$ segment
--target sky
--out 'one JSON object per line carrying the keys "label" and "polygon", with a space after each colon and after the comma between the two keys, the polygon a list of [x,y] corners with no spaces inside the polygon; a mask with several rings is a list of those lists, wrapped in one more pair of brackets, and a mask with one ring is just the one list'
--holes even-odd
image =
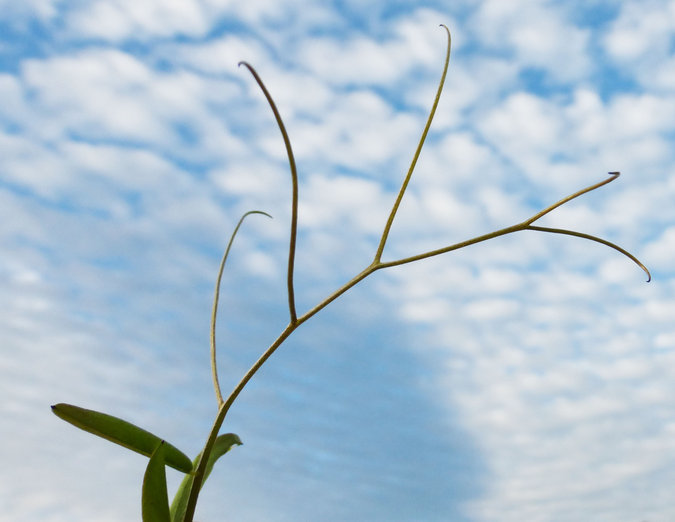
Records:
{"label": "sky", "polygon": [[[386,244],[383,261],[412,256],[521,222],[559,200],[620,170],[620,178],[553,211],[536,224],[593,234],[626,248],[650,268],[652,280],[618,251],[575,237],[523,231],[415,263],[376,272],[300,327],[253,378],[229,413],[222,431],[238,433],[244,444],[222,458],[202,492],[196,518],[200,521],[456,521],[463,522],[666,521],[675,519],[675,151],[675,0],[508,1],[273,0],[0,0],[0,459],[0,520],[60,522],[140,520],[140,490],[147,459],[76,429],[51,414],[49,405],[67,402],[119,416],[152,431],[195,457],[206,440],[217,406],[209,371],[209,324],[215,279],[223,250],[241,214],[254,208],[274,216],[249,215],[236,238],[224,275],[218,323],[218,363],[223,393],[227,393],[288,323],[286,284],[291,186],[283,141],[265,99],[241,60],[255,67],[273,96],[289,132],[299,171],[299,218],[294,287],[300,315],[371,264],[385,223],[424,127],[443,68],[447,25],[453,36],[447,82],[429,136]],[[180,472],[168,471],[170,494],[181,480]]]}

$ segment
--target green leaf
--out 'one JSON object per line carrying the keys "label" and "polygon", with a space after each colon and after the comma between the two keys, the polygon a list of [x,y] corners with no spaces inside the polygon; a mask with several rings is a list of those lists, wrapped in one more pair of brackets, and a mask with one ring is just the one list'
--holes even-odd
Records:
{"label": "green leaf", "polygon": [[[240,439],[236,434],[228,433],[217,437],[207,463],[204,478],[202,482],[202,487],[210,474],[217,460],[236,445],[243,445]],[[191,487],[193,482],[194,476],[191,474],[186,476],[177,491],[171,506],[171,522],[181,522],[184,516]],[[201,452],[195,459],[192,466],[196,468],[201,456]]]}
{"label": "green leaf", "polygon": [[153,453],[149,460],[144,477],[142,489],[142,522],[170,522],[170,515],[166,482],[165,461],[165,453],[166,445],[164,441],[161,441]]}
{"label": "green leaf", "polygon": [[[163,439],[124,420],[102,413],[67,404],[61,403],[51,407],[54,414],[81,429],[147,456],[150,457]],[[165,456],[166,464],[184,473],[190,473],[192,469],[192,463],[187,456],[171,444],[165,443]]]}

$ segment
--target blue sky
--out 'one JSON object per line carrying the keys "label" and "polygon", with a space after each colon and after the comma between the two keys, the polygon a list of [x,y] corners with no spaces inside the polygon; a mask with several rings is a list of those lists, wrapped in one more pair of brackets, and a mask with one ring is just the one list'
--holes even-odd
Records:
{"label": "blue sky", "polygon": [[[264,98],[239,60],[254,64],[278,104],[293,143],[301,179],[295,292],[301,314],[370,264],[388,213],[422,131],[443,65],[446,23],[454,37],[448,78],[431,133],[389,238],[383,260],[406,257],[523,221],[557,200],[620,170],[621,178],[554,211],[540,223],[601,236],[630,250],[652,270],[651,284],[630,260],[598,243],[526,231],[422,262],[378,272],[303,325],[244,390],[224,425],[245,443],[223,459],[206,486],[196,515],[199,520],[565,521],[668,520],[675,518],[675,270],[675,1],[426,1],[158,0],[0,0],[0,391],[1,519],[16,521],[138,520],[145,459],[70,427],[51,414],[49,404],[68,402],[118,415],[157,433],[193,455],[200,450],[216,411],[208,361],[208,330],[213,286],[222,251],[241,213],[260,208],[275,217],[251,216],[241,228],[225,274],[218,332],[221,382],[226,393],[288,322],[285,279],[291,189],[282,140]],[[171,489],[181,479],[170,471]]]}

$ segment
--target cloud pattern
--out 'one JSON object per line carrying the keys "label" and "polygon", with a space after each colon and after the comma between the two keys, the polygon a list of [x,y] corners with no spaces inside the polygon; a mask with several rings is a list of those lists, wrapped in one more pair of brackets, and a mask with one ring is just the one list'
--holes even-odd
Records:
{"label": "cloud pattern", "polygon": [[655,279],[647,286],[639,269],[611,249],[572,238],[526,231],[423,262],[378,273],[305,325],[247,388],[225,424],[246,443],[227,457],[206,487],[197,516],[205,520],[352,520],[562,521],[669,520],[675,516],[670,485],[675,478],[673,399],[675,395],[675,294],[674,55],[675,1],[615,2],[439,2],[161,1],[101,0],[0,2],[0,214],[0,307],[2,405],[0,503],[9,521],[132,520],[138,518],[144,460],[70,429],[49,415],[48,404],[64,400],[136,420],[195,455],[214,415],[207,352],[211,292],[221,250],[240,214],[256,207],[275,218],[250,217],[238,237],[226,276],[220,326],[222,379],[227,390],[286,324],[285,267],[290,192],[283,145],[263,97],[237,61],[246,60],[258,68],[284,115],[300,167],[300,221],[296,279],[299,310],[307,309],[370,263],[386,217],[423,126],[440,72],[444,41],[439,22],[453,29],[453,52],[448,80],[434,125],[385,250],[385,259],[405,257],[522,221],[540,209],[618,169],[622,178],[545,216],[546,224],[603,236],[631,250],[649,266]]}

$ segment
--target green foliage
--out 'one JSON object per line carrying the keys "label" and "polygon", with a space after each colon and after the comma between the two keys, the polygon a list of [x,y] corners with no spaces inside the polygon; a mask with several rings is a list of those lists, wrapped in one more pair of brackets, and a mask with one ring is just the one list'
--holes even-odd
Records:
{"label": "green foliage", "polygon": [[170,513],[169,509],[165,467],[165,443],[161,441],[153,453],[149,460],[144,477],[142,488],[142,522],[170,522]]}
{"label": "green foliage", "polygon": [[[347,291],[378,270],[409,263],[446,253],[501,236],[525,230],[575,236],[605,245],[625,255],[646,272],[649,281],[651,277],[646,267],[634,256],[622,248],[602,238],[571,230],[534,226],[540,218],[579,196],[595,190],[617,179],[619,172],[610,172],[610,177],[574,193],[549,206],[522,222],[464,241],[401,259],[381,261],[391,228],[423,147],[440,99],[448,68],[451,46],[450,31],[443,25],[447,35],[447,46],[443,70],[432,107],[409,168],[390,212],[371,263],[349,281],[303,314],[298,315],[295,304],[294,269],[298,208],[298,175],[291,145],[284,123],[272,97],[254,68],[249,64],[241,62],[253,76],[268,102],[283,138],[288,158],[292,184],[291,223],[287,272],[287,288],[290,322],[244,375],[226,399],[222,396],[216,368],[215,324],[221,278],[232,243],[245,218],[252,214],[268,214],[257,210],[248,212],[242,216],[231,237],[220,266],[216,283],[211,325],[211,361],[213,382],[218,410],[203,450],[192,462],[181,452],[158,437],[132,424],[112,416],[65,404],[58,404],[52,407],[55,414],[78,427],[150,457],[143,484],[142,514],[144,522],[192,522],[199,493],[217,460],[242,441],[233,433],[218,435],[228,411],[246,385],[268,359],[298,327]],[[169,509],[166,488],[165,465],[173,467],[187,474],[179,488]]]}
{"label": "green foliage", "polygon": [[[217,437],[207,461],[203,482],[207,479],[211,472],[217,460],[228,452],[236,445],[243,445],[240,439],[236,434],[228,433]],[[184,518],[187,506],[187,503],[194,479],[193,475],[190,474],[185,476],[175,496],[171,506],[171,522],[180,522]],[[201,458],[202,452],[195,459],[194,464],[195,468]]]}
{"label": "green foliage", "polygon": [[113,416],[92,410],[82,408],[68,404],[60,403],[51,407],[54,414],[79,428],[144,455],[151,456],[162,442],[164,447],[163,454],[165,454],[164,460],[167,465],[185,473],[190,473],[192,469],[192,463],[188,457],[174,446],[164,442],[161,438],[133,424]]}

